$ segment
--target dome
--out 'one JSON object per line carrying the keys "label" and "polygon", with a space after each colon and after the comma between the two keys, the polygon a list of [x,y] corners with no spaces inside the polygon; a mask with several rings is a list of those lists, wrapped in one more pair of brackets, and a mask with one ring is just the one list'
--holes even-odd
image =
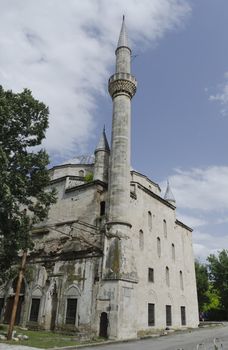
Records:
{"label": "dome", "polygon": [[77,164],[87,165],[95,163],[94,162],[94,155],[82,155],[75,157],[64,162],[59,165]]}

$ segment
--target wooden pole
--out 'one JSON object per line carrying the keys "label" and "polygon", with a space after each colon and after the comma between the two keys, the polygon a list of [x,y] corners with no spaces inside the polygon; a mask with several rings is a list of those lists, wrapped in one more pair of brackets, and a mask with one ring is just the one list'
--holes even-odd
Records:
{"label": "wooden pole", "polygon": [[24,275],[25,265],[26,265],[27,251],[24,251],[23,253],[21,265],[19,272],[16,290],[11,316],[10,322],[9,324],[7,336],[7,340],[11,340],[16,317],[16,315],[18,304],[20,294],[21,286]]}

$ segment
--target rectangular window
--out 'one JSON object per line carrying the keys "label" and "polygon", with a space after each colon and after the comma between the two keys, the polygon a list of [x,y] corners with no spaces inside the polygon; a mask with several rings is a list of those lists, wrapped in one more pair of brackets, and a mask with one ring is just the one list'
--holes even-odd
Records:
{"label": "rectangular window", "polygon": [[38,320],[39,311],[40,305],[40,299],[38,298],[32,298],[32,302],[30,314],[30,318],[29,320],[33,322],[37,322]]}
{"label": "rectangular window", "polygon": [[148,326],[154,326],[155,324],[155,304],[153,304],[149,303],[148,306]]}
{"label": "rectangular window", "polygon": [[66,320],[66,324],[75,324],[76,320],[77,303],[77,299],[71,298],[69,299],[67,299],[67,303]]}
{"label": "rectangular window", "polygon": [[105,201],[101,201],[100,204],[100,216],[106,215],[105,214],[105,203],[106,205]]}
{"label": "rectangular window", "polygon": [[154,269],[152,268],[148,268],[148,281],[150,282],[154,282]]}
{"label": "rectangular window", "polygon": [[171,305],[166,305],[166,326],[171,326],[172,324],[172,316],[171,309]]}
{"label": "rectangular window", "polygon": [[182,326],[186,325],[186,311],[185,306],[181,306],[181,324]]}

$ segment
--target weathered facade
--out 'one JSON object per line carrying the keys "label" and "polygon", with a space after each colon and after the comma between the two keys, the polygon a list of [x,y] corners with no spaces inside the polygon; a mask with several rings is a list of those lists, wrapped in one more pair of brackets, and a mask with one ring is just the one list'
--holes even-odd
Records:
{"label": "weathered facade", "polygon": [[[136,91],[136,80],[131,74],[131,51],[128,44],[126,29],[123,21],[116,52],[116,72],[109,80],[109,91],[113,101],[112,138],[110,150],[104,130],[93,157],[79,157],[50,169],[51,183],[58,191],[58,202],[51,208],[48,220],[33,231],[35,249],[30,255],[21,293],[17,317],[17,323],[28,326],[56,330],[70,330],[85,334],[95,334],[115,339],[134,338],[138,335],[152,332],[157,329],[189,327],[196,327],[198,323],[198,312],[192,243],[192,230],[176,219],[176,206],[169,184],[164,198],[162,198],[159,186],[145,176],[130,169],[130,137],[131,101]],[[1,321],[8,322],[15,290],[15,280],[0,289],[0,309]]]}

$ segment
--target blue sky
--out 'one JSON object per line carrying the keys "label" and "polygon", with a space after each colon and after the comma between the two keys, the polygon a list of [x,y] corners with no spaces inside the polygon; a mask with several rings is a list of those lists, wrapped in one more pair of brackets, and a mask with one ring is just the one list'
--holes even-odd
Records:
{"label": "blue sky", "polygon": [[112,105],[107,89],[107,80],[114,71],[115,56],[114,52],[120,30],[122,13],[125,13],[129,37],[131,41],[133,52],[132,70],[138,81],[138,90],[132,102],[132,164],[134,168],[159,183],[163,190],[168,177],[177,203],[178,217],[194,228],[194,248],[196,256],[204,259],[210,253],[228,247],[228,169],[227,158],[228,140],[227,136],[228,124],[228,47],[227,43],[228,23],[228,0],[115,0],[111,2],[103,0],[66,1],[52,0],[38,2],[34,0],[2,0],[0,19],[0,80],[3,87],[19,91],[26,87],[33,91],[34,96],[44,101],[50,108],[50,125],[44,145],[50,153],[53,164],[83,153],[93,153],[104,123],[110,140]]}

